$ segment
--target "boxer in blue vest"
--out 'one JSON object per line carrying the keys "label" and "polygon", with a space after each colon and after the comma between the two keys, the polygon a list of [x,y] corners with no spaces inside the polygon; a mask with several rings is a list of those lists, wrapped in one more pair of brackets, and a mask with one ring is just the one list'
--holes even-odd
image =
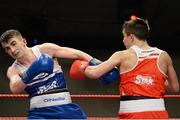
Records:
{"label": "boxer in blue vest", "polygon": [[67,47],[62,47],[58,45],[51,43],[46,43],[38,45],[31,47],[27,47],[26,39],[22,37],[21,33],[17,30],[12,29],[6,31],[1,35],[0,40],[2,46],[7,54],[14,58],[15,60],[12,65],[8,68],[7,72],[7,76],[10,81],[10,90],[14,93],[20,93],[24,90],[29,94],[30,108],[27,114],[27,119],[87,119],[87,117],[83,110],[80,106],[76,104],[71,101],[71,97],[66,84],[66,80],[64,74],[58,61],[58,58],[75,59],[80,59],[85,61],[89,61],[93,58],[91,56],[79,50]]}

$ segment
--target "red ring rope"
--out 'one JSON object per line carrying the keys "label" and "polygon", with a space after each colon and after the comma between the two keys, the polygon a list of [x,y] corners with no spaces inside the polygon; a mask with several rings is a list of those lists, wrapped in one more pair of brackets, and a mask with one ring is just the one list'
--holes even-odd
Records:
{"label": "red ring rope", "polygon": [[[120,95],[71,95],[72,98],[120,98]],[[0,94],[0,98],[28,98],[28,94]],[[180,98],[180,95],[165,95],[164,98]]]}

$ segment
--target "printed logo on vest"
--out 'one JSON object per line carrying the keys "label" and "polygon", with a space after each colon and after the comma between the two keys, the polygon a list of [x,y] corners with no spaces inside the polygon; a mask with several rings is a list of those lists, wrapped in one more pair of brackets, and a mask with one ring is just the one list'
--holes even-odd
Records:
{"label": "printed logo on vest", "polygon": [[48,91],[49,90],[53,89],[58,87],[57,81],[53,81],[51,84],[47,85],[46,85],[39,87],[39,91],[38,89],[37,94],[41,94]]}
{"label": "printed logo on vest", "polygon": [[136,84],[140,84],[149,85],[153,85],[154,80],[152,76],[144,75],[137,75],[135,81]]}

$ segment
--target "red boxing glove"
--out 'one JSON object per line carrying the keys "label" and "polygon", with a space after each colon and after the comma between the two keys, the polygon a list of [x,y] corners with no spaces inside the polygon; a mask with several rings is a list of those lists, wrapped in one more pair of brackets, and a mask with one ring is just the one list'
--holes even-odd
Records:
{"label": "red boxing glove", "polygon": [[78,60],[76,60],[72,63],[69,74],[72,79],[75,80],[82,80],[85,76],[85,71],[86,67],[90,66],[89,65],[88,61]]}

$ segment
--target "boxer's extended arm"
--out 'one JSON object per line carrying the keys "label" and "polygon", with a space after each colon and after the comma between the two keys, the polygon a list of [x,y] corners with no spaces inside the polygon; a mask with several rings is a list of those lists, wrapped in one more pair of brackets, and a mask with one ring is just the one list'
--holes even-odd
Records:
{"label": "boxer's extended arm", "polygon": [[107,60],[101,63],[102,62],[95,59],[89,62],[91,63],[91,62],[97,66],[88,66],[85,71],[86,76],[88,76],[90,78],[95,79],[99,78],[102,82],[106,84],[111,83],[117,80],[118,80],[119,76],[119,70],[117,69],[120,65],[122,60],[124,57],[124,52],[120,51],[115,52],[108,60]]}
{"label": "boxer's extended arm", "polygon": [[[69,74],[72,79],[75,80],[82,80],[85,76],[85,71],[86,67],[90,66],[88,65],[92,66],[95,66],[103,62],[101,62],[101,61],[95,58],[94,58],[89,61],[90,62],[79,60],[75,60],[71,66]],[[119,74],[119,70],[117,68],[113,68],[112,70],[107,73],[103,75],[98,78],[103,84],[109,84],[117,80],[118,80]]]}
{"label": "boxer's extended arm", "polygon": [[[119,72],[118,68],[114,67],[116,68],[114,68],[110,71],[103,75],[98,78],[103,84],[110,84],[117,80],[118,80],[119,76]],[[94,58],[90,60],[89,64],[90,66],[94,66],[98,65],[102,63],[101,61],[95,58]]]}
{"label": "boxer's extended arm", "polygon": [[91,56],[88,54],[80,50],[74,49],[75,48],[64,47],[51,43],[45,43],[43,44],[38,46],[40,50],[42,53],[46,53],[56,58],[60,58],[73,59],[78,59],[88,61],[93,58],[91,57],[93,56]]}

